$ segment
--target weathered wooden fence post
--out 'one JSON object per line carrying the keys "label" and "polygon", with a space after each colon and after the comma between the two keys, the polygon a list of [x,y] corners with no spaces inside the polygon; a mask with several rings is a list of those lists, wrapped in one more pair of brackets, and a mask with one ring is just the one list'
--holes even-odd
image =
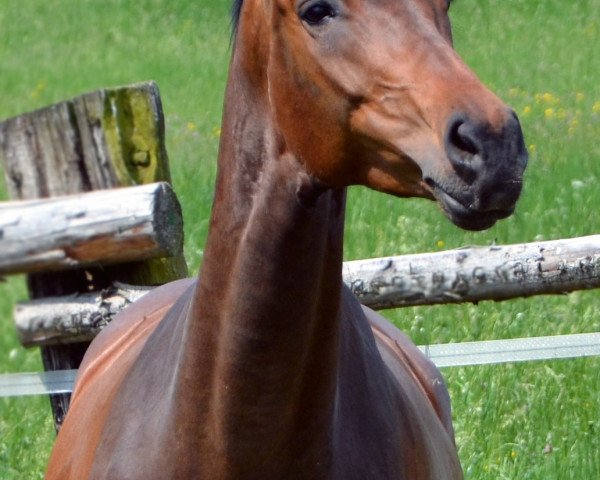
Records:
{"label": "weathered wooden fence post", "polygon": [[[150,82],[126,87],[100,90],[33,112],[0,122],[0,161],[3,165],[9,194],[12,199],[33,199],[161,181],[171,181],[164,139],[164,123],[161,103],[156,83]],[[51,273],[29,274],[27,280],[31,299],[104,289],[115,281],[141,285],[155,285],[183,277],[188,274],[183,255],[173,257],[155,259],[113,266],[82,269]],[[86,342],[42,347],[42,359],[46,370],[77,368],[88,345]],[[69,405],[70,395],[54,395],[51,399],[56,428],[59,429]]]}

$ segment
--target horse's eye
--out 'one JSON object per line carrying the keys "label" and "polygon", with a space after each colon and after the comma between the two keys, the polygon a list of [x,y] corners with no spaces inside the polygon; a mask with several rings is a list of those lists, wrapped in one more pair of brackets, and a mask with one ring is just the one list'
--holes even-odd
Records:
{"label": "horse's eye", "polygon": [[323,24],[326,20],[335,16],[335,11],[331,5],[324,1],[319,1],[309,4],[300,14],[301,18],[310,25],[314,26]]}

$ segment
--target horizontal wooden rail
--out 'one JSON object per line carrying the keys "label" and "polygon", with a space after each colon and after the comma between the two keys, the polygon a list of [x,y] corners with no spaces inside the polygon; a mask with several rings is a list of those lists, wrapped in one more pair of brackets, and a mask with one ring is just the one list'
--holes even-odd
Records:
{"label": "horizontal wooden rail", "polygon": [[27,346],[72,343],[91,340],[102,328],[107,325],[118,312],[150,291],[153,287],[139,287],[115,283],[114,287],[97,292],[33,300],[19,303],[15,306],[14,316],[17,332],[23,345]]}
{"label": "horizontal wooden rail", "polygon": [[44,272],[103,264],[113,264],[176,255],[182,253],[183,225],[181,211],[176,195],[167,183],[156,183],[142,186],[96,191],[89,193],[27,201],[0,202],[0,274]]}
{"label": "horizontal wooden rail", "polygon": [[559,294],[573,291],[600,287],[600,234],[569,239],[499,246],[477,247],[422,254],[346,262],[344,266],[344,280],[363,304],[375,309],[380,309],[409,306],[467,302],[474,303],[485,300],[501,300],[545,294]]}
{"label": "horizontal wooden rail", "polygon": [[[431,304],[501,300],[532,295],[553,294],[600,287],[600,235],[572,239],[503,246],[480,247],[433,253],[346,262],[343,268],[344,280],[364,304],[377,309]],[[79,339],[90,339],[119,311],[131,302],[148,292],[148,289],[118,284],[115,288],[74,297],[59,297],[18,304],[15,309],[15,320],[22,342],[26,345],[66,343]]]}

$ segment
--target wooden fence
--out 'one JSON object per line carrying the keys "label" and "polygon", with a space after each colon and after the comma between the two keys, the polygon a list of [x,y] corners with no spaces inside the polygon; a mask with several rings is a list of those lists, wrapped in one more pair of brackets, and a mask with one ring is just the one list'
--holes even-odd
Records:
{"label": "wooden fence", "polygon": [[[132,186],[170,180],[170,176],[164,138],[164,123],[159,93],[155,83],[145,83],[126,87],[101,90],[4,121],[0,125],[0,161],[3,167],[10,198],[14,200],[37,200],[98,190]],[[75,239],[71,246],[46,245],[47,251],[34,253],[32,257],[54,257],[62,270],[35,271],[35,267],[28,269],[27,282],[31,299],[44,299],[105,289],[117,281],[140,285],[154,285],[184,277],[188,272],[179,246],[166,257],[116,259],[103,242],[111,235],[103,233],[92,235],[84,244],[77,239],[79,235],[60,230],[90,221],[85,230],[95,230],[94,218],[76,207],[65,218],[57,233],[62,240]],[[42,345],[41,352],[45,370],[60,370],[77,368],[89,343],[75,338],[73,343]],[[57,429],[68,407],[70,395],[51,395],[51,401]],[[131,245],[129,252],[137,250],[142,237],[136,235],[145,228],[140,225],[130,225],[132,236],[121,231],[115,236]],[[177,217],[161,213],[161,217],[167,224]],[[148,208],[160,211],[165,205],[160,199],[156,205]],[[116,202],[117,210],[126,211],[127,204]],[[107,266],[94,261],[107,256]],[[179,219],[173,221],[181,223],[180,211],[170,207],[173,214],[179,213]],[[7,238],[0,237],[1,251]],[[124,215],[113,211],[114,219]],[[31,265],[31,257],[21,262]],[[9,224],[2,228],[9,234]],[[81,203],[78,196],[74,203]],[[164,253],[156,251],[151,255]]]}
{"label": "wooden fence", "polygon": [[[12,199],[33,199],[0,206],[0,274],[27,273],[31,300],[15,305],[14,320],[23,345],[41,347],[47,374],[11,375],[0,381],[0,395],[64,391],[50,396],[58,429],[68,406],[70,387],[74,373],[90,340],[116,313],[151,290],[151,286],[185,276],[186,270],[181,252],[182,234],[181,213],[175,195],[168,185],[169,173],[163,135],[163,119],[157,88],[153,83],[96,92],[0,123],[0,155]],[[505,246],[493,246],[348,262],[344,263],[344,280],[363,303],[377,309],[417,305],[498,300],[542,294],[555,294],[600,287],[600,235],[572,239]],[[600,354],[600,333],[430,346],[422,348],[441,366],[566,357]],[[113,188],[146,183],[150,185],[117,189]],[[110,191],[82,193],[111,187]]]}
{"label": "wooden fence", "polygon": [[[482,247],[345,262],[343,268],[344,281],[363,304],[377,310],[410,306],[500,300],[544,294],[561,294],[573,291],[600,287],[600,235],[572,239],[502,246]],[[80,339],[91,340],[102,326],[110,322],[113,316],[132,301],[137,300],[151,289],[120,283],[116,283],[106,290],[50,299],[34,300],[17,304],[14,313],[15,324],[22,343],[27,346],[71,343]]]}

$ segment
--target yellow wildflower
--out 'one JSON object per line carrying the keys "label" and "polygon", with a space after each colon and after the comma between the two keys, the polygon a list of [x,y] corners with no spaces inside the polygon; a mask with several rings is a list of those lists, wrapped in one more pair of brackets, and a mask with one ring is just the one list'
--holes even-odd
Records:
{"label": "yellow wildflower", "polygon": [[541,98],[543,102],[551,105],[555,105],[559,103],[560,103],[559,98],[557,97],[551,93],[547,92],[546,92],[542,94]]}
{"label": "yellow wildflower", "polygon": [[46,81],[43,80],[38,82],[33,90],[31,91],[30,96],[32,99],[36,99],[40,97],[41,95],[45,90],[47,85]]}
{"label": "yellow wildflower", "polygon": [[592,109],[593,113],[600,113],[600,101],[597,101],[593,104]]}
{"label": "yellow wildflower", "polygon": [[531,144],[528,146],[528,150],[531,155],[535,154],[536,152],[537,147],[536,144]]}
{"label": "yellow wildflower", "polygon": [[555,112],[553,108],[546,108],[544,112],[544,115],[546,119],[551,119],[555,116]]}
{"label": "yellow wildflower", "polygon": [[580,102],[584,100],[585,96],[582,92],[576,92],[575,96],[576,102]]}
{"label": "yellow wildflower", "polygon": [[522,113],[523,113],[523,116],[527,116],[531,113],[532,109],[530,105],[526,105],[528,106],[525,106]]}
{"label": "yellow wildflower", "polygon": [[436,242],[436,246],[439,248],[444,248],[445,246],[445,242],[441,239]]}
{"label": "yellow wildflower", "polygon": [[191,121],[189,121],[186,126],[187,130],[191,132],[196,130],[197,127],[195,123]]}

